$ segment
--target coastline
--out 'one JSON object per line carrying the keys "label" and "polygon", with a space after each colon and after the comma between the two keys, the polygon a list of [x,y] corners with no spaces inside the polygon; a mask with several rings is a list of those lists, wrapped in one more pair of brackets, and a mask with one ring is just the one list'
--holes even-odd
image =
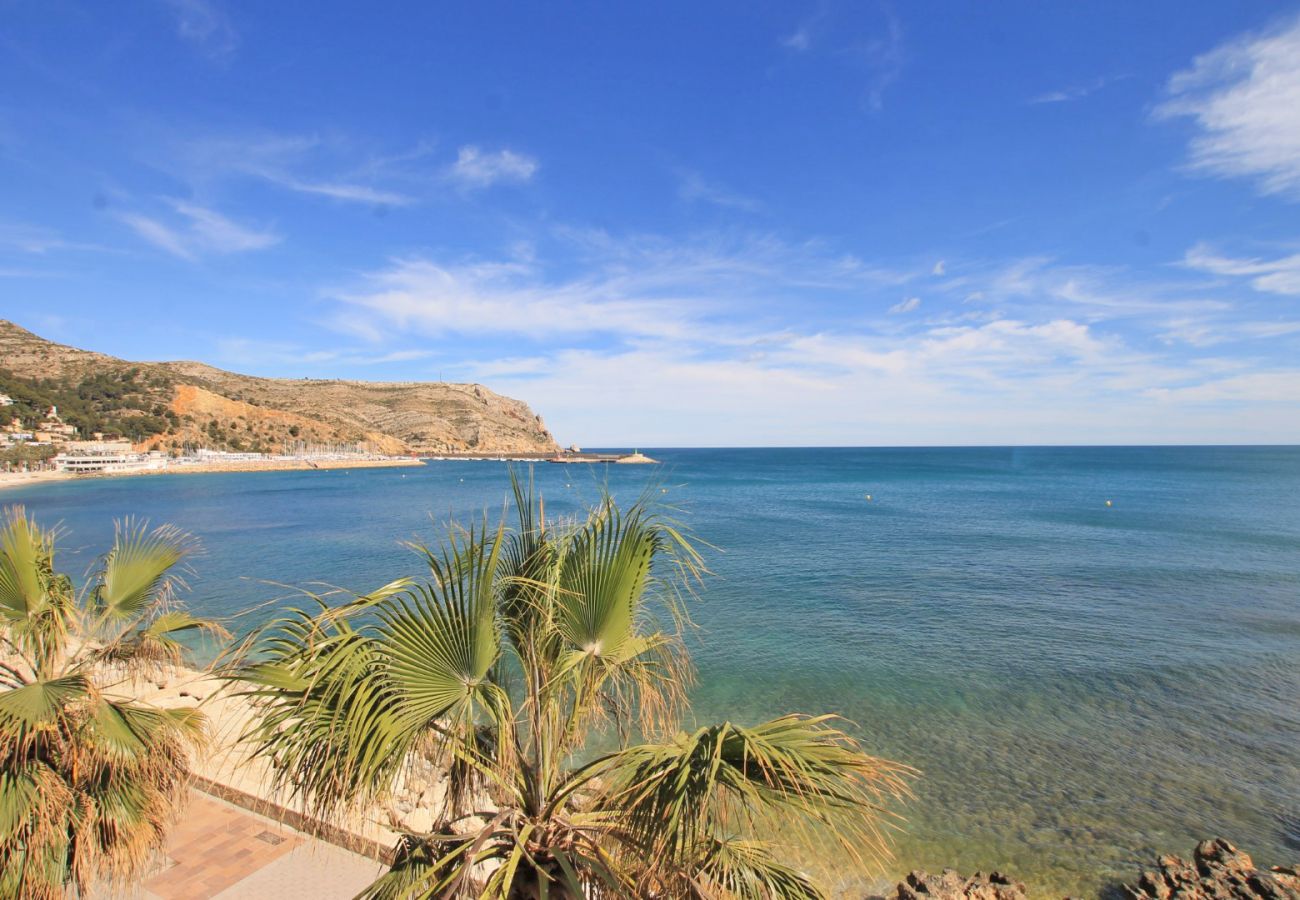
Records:
{"label": "coastline", "polygon": [[298,459],[231,461],[170,466],[158,469],[87,473],[74,473],[54,470],[16,473],[0,473],[0,491],[13,488],[59,481],[77,481],[90,479],[180,474],[209,474],[220,473],[371,468],[414,467],[426,465],[423,460],[414,458],[395,458],[391,459],[330,459],[314,460]]}

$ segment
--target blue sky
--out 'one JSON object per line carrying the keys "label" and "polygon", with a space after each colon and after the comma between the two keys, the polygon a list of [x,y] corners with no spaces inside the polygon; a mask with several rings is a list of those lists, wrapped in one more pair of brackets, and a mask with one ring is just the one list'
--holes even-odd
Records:
{"label": "blue sky", "polygon": [[192,358],[254,375],[476,381],[530,402],[562,441],[598,446],[1218,442],[1300,442],[1300,3],[761,3],[369,4],[163,0],[117,3],[0,2],[0,314],[53,339],[133,359]]}

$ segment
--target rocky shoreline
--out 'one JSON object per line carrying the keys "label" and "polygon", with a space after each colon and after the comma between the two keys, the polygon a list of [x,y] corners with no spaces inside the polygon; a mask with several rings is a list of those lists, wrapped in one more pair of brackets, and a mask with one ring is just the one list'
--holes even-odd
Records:
{"label": "rocky shoreline", "polygon": [[[1300,864],[1258,869],[1250,856],[1221,837],[1203,841],[1197,845],[1190,862],[1176,856],[1162,855],[1157,859],[1155,868],[1143,871],[1136,883],[1119,885],[1104,896],[1125,900],[1300,900]],[[1030,896],[1024,884],[998,872],[987,875],[977,872],[972,877],[964,877],[951,868],[937,875],[915,870],[898,884],[891,900],[1024,900]]]}

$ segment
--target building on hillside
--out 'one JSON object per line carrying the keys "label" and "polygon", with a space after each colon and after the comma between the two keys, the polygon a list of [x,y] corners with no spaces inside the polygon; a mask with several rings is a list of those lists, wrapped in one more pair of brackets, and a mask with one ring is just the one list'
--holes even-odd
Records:
{"label": "building on hillside", "polygon": [[6,407],[14,405],[15,401],[8,395],[0,393],[0,407]]}
{"label": "building on hillside", "polygon": [[33,441],[35,436],[33,432],[26,430],[19,418],[15,416],[8,425],[3,426],[0,430],[0,439],[9,444],[24,442]]}
{"label": "building on hillside", "polygon": [[76,427],[66,423],[59,417],[56,406],[50,406],[45,418],[37,427],[35,432],[36,440],[42,442],[61,443],[74,439],[77,433]]}

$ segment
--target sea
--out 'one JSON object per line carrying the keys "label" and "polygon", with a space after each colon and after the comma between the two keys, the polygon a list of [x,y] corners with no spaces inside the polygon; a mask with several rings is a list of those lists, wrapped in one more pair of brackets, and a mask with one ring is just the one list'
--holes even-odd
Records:
{"label": "sea", "polygon": [[[692,721],[754,722],[790,711],[840,714],[871,752],[921,769],[890,863],[869,883],[829,858],[824,868],[846,895],[861,897],[911,869],[1001,870],[1027,882],[1035,895],[1101,896],[1162,853],[1188,854],[1199,839],[1222,835],[1267,864],[1300,862],[1300,447],[982,447],[978,448],[641,449],[662,462],[656,466],[536,464],[532,473],[552,515],[575,515],[607,489],[627,501],[648,491],[702,542],[710,574],[694,601]],[[451,520],[497,519],[509,493],[509,463],[436,460],[425,467],[108,478],[37,485],[0,492],[0,504],[23,503],[42,523],[62,526],[60,568],[83,573],[110,542],[115,520],[130,516],[188,529],[203,545],[191,562],[187,600],[198,612],[246,625],[326,585],[361,592],[422,569],[406,542],[437,543]]]}

